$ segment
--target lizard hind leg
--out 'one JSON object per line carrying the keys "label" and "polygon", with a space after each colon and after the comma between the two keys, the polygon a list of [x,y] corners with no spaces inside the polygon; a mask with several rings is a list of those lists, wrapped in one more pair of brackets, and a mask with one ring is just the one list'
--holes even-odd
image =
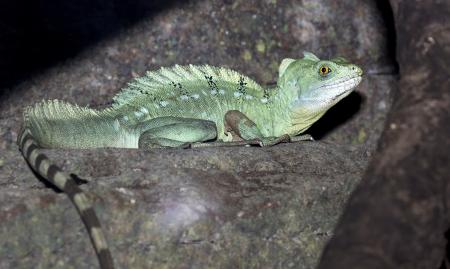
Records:
{"label": "lizard hind leg", "polygon": [[152,123],[147,124],[150,128],[143,131],[139,137],[138,147],[142,149],[165,147],[189,147],[191,143],[198,142],[202,142],[214,139],[217,137],[217,129],[214,122],[206,120],[186,118],[172,118],[167,119],[167,124],[158,123],[156,127],[152,127]]}

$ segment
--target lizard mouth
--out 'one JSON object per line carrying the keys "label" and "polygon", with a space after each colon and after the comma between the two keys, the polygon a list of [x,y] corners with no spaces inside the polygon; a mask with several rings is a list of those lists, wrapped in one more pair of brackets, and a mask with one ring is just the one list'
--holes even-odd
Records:
{"label": "lizard mouth", "polygon": [[351,89],[352,89],[358,85],[362,79],[362,76],[353,76],[355,77],[345,78],[332,84],[324,85],[321,88],[329,90],[340,90],[345,91]]}
{"label": "lizard mouth", "polygon": [[331,91],[337,93],[332,99],[334,100],[342,98],[344,95],[348,95],[361,81],[362,80],[362,76],[353,76],[355,77],[346,78],[336,83],[329,85],[325,85],[321,87],[320,88],[324,90]]}
{"label": "lizard mouth", "polygon": [[321,93],[314,96],[301,96],[298,101],[311,103],[318,102],[324,105],[328,105],[333,104],[337,102],[348,95],[362,80],[362,76],[357,75],[343,78],[332,84],[323,85],[315,89],[315,93]]}

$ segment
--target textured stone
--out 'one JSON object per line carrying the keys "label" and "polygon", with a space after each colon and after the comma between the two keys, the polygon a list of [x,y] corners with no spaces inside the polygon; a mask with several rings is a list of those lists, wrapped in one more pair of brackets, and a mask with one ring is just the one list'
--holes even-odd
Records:
{"label": "textured stone", "polygon": [[362,182],[352,196],[346,209],[335,231],[335,235],[328,245],[318,268],[356,269],[395,268],[421,269],[426,268],[450,268],[450,246],[448,241],[450,228],[450,167],[450,128],[450,82],[446,59],[450,59],[450,20],[447,15],[450,11],[450,3],[446,1],[426,1],[419,4],[401,0],[392,0],[397,33],[397,57],[400,68],[400,79],[399,88],[381,141]]}
{"label": "textured stone", "polygon": [[[283,145],[270,148],[210,148],[206,149],[141,151],[137,150],[51,150],[45,151],[52,160],[59,160],[58,164],[89,182],[82,187],[95,202],[96,208],[104,226],[117,264],[124,268],[236,268],[312,268],[318,259],[321,249],[329,237],[347,197],[361,177],[365,162],[361,152],[352,146],[339,146],[317,142]],[[23,169],[12,175],[25,181],[16,183],[21,186],[4,188],[0,193],[2,205],[0,212],[0,256],[5,257],[0,263],[4,267],[31,267],[35,264],[45,267],[67,268],[71,266],[87,268],[96,264],[95,256],[86,233],[77,213],[65,195],[55,193],[35,180],[32,174]]]}

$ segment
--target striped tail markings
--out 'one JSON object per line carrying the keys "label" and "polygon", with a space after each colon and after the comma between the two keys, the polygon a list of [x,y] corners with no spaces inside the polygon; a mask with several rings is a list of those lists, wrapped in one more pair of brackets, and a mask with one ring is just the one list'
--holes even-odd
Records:
{"label": "striped tail markings", "polygon": [[87,230],[97,255],[100,266],[101,269],[113,269],[114,266],[111,254],[99,220],[89,200],[80,188],[71,177],[57,166],[51,163],[47,156],[41,152],[41,149],[28,128],[23,128],[19,133],[17,143],[22,154],[33,170],[43,177],[46,180],[68,195],[69,198],[76,208]]}

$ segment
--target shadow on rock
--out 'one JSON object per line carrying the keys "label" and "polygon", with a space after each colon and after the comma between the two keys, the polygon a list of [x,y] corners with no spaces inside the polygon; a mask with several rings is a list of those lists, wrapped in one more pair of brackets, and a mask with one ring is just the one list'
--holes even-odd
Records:
{"label": "shadow on rock", "polygon": [[313,124],[311,128],[307,132],[312,135],[316,139],[320,139],[322,138],[331,132],[336,128],[349,120],[358,113],[361,107],[364,102],[364,98],[360,93],[356,92],[352,92],[350,95],[342,100],[330,109],[320,120]]}

